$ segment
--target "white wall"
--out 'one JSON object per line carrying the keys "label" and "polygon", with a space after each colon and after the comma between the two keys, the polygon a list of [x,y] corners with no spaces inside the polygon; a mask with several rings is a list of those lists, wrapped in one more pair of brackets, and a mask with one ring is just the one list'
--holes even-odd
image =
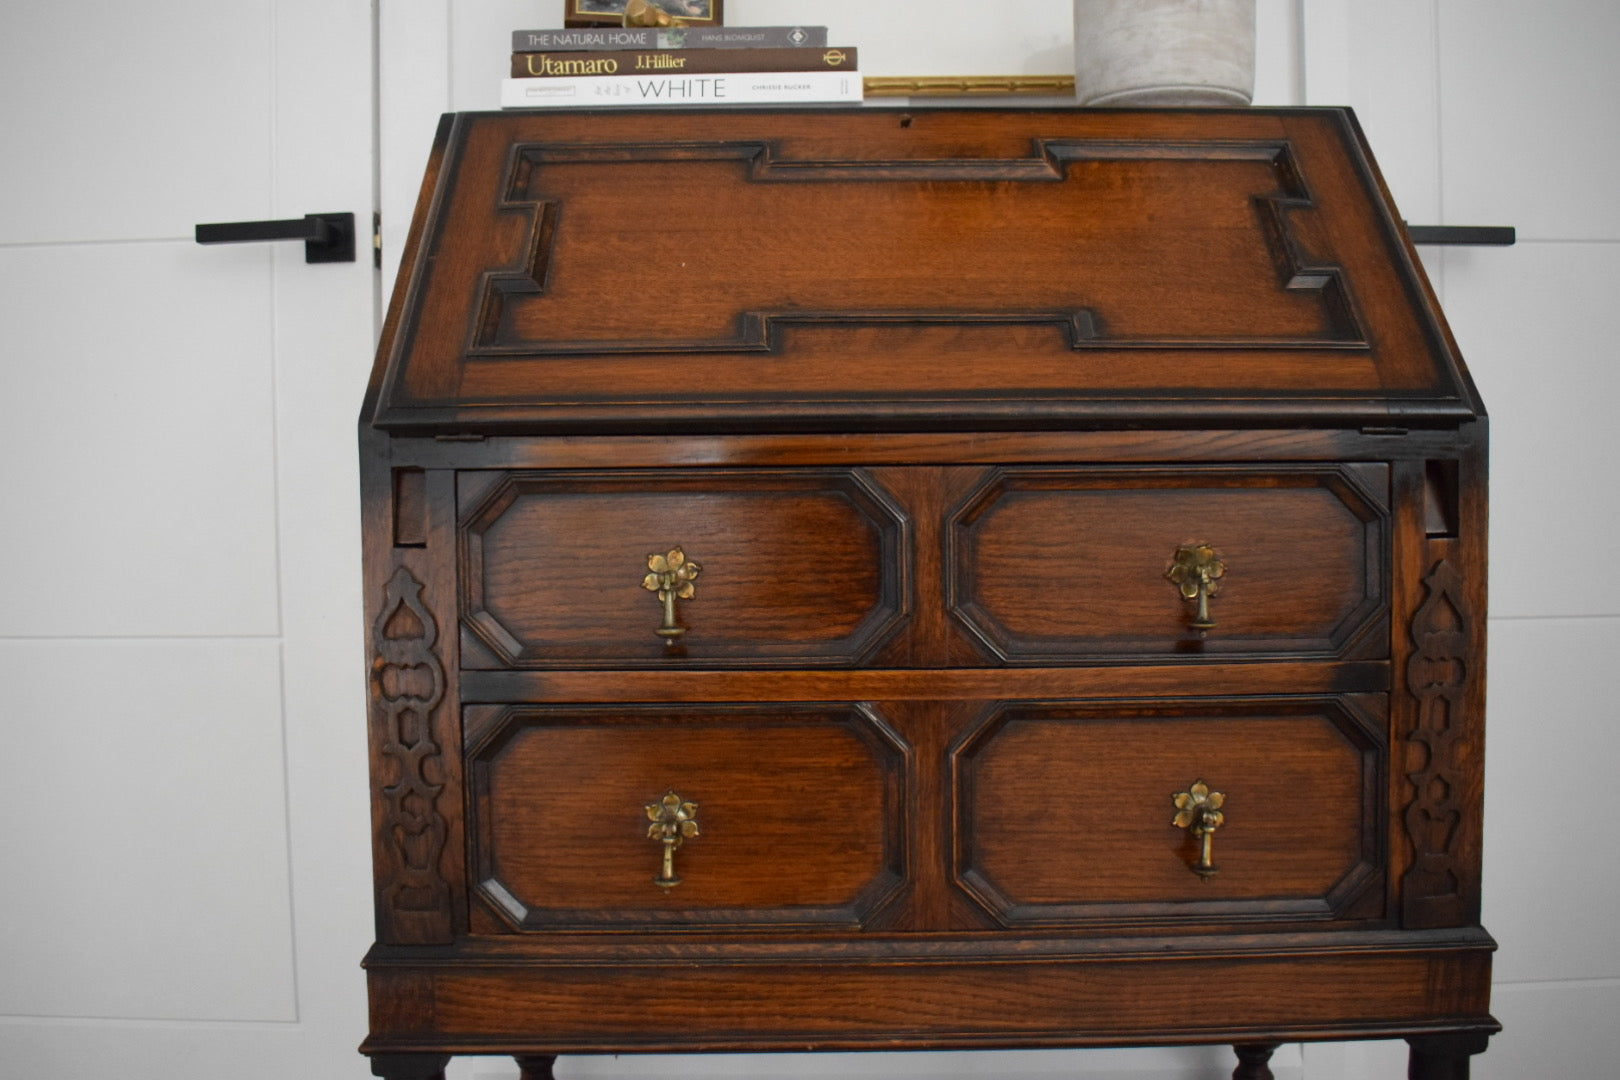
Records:
{"label": "white wall", "polygon": [[[1305,0],[1304,51],[1310,102],[1354,105],[1405,217],[1423,223],[1516,225],[1516,247],[1424,251],[1449,321],[1492,414],[1491,598],[1484,901],[1484,923],[1499,940],[1493,1010],[1505,1027],[1473,1071],[1482,1080],[1543,1076],[1611,1080],[1620,1068],[1620,941],[1606,900],[1620,888],[1607,790],[1620,755],[1620,703],[1609,689],[1607,640],[1620,629],[1620,596],[1594,579],[1591,568],[1620,523],[1619,452],[1610,433],[1609,405],[1620,391],[1614,292],[1620,284],[1620,213],[1611,191],[1620,156],[1620,5],[1596,0],[1561,0],[1531,5],[1502,0]],[[1306,1076],[1354,1077],[1402,1075],[1397,1045],[1306,1048]]]}
{"label": "white wall", "polygon": [[1434,0],[1435,23],[1441,213],[1448,221],[1501,221],[1519,226],[1520,244],[1509,252],[1458,251],[1443,259],[1443,303],[1493,414],[1491,698],[1487,761],[1485,920],[1501,941],[1494,1009],[1506,1028],[1477,1074],[1487,1080],[1552,1073],[1571,1078],[1614,1077],[1620,1052],[1620,945],[1609,898],[1620,892],[1620,863],[1604,854],[1614,841],[1609,790],[1620,755],[1620,701],[1612,691],[1610,642],[1620,629],[1620,596],[1591,576],[1594,561],[1620,526],[1620,462],[1609,404],[1620,398],[1620,317],[1613,300],[1620,283],[1620,214],[1612,181],[1620,162],[1620,4],[1568,0],[1534,5]]}
{"label": "white wall", "polygon": [[367,0],[166,0],[146,7],[107,0],[0,3],[0,748],[0,1077],[4,1080],[180,1080],[366,1076],[354,1049],[366,1022],[358,962],[370,929],[354,421],[375,334],[375,274],[368,262],[306,266],[297,245],[202,248],[192,242],[193,224],[348,210],[368,219],[372,201],[371,10]]}

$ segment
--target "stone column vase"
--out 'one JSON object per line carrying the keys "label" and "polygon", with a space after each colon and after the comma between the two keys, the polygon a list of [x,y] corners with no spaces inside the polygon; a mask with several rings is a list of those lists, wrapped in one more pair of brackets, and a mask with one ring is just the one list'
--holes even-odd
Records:
{"label": "stone column vase", "polygon": [[1255,56],[1255,0],[1073,0],[1077,100],[1081,105],[1162,107],[1189,106],[1246,106],[1252,100]]}

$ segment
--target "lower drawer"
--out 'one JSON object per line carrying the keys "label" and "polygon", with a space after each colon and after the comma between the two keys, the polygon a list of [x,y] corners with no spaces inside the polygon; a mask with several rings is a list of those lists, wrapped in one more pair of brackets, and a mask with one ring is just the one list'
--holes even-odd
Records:
{"label": "lower drawer", "polygon": [[1012,927],[1107,922],[1320,920],[1378,916],[1384,901],[1386,759],[1382,696],[1341,697],[1089,704],[1013,703],[997,706],[953,748],[953,877],[998,923]]}
{"label": "lower drawer", "polygon": [[908,822],[903,744],[873,710],[846,704],[469,707],[466,711],[474,891],[486,910],[514,929],[819,925],[858,928],[897,894],[906,873]]}
{"label": "lower drawer", "polygon": [[1387,849],[1385,698],[1384,694],[1069,701],[885,700],[863,702],[478,705],[464,709],[474,931],[800,928],[845,934],[1105,928],[1124,925],[1175,929],[1238,924],[1370,924],[1385,915]]}

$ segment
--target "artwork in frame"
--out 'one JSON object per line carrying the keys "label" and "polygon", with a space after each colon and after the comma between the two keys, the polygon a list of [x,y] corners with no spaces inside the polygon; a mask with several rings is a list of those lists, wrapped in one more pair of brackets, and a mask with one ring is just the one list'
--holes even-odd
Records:
{"label": "artwork in frame", "polygon": [[[571,27],[610,25],[622,25],[629,0],[564,0],[564,24]],[[651,6],[686,25],[723,26],[723,0],[649,0]]]}

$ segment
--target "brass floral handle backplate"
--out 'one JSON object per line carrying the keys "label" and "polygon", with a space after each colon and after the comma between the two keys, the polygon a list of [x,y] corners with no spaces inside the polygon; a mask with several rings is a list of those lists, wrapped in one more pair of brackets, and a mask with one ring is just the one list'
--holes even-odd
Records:
{"label": "brass floral handle backplate", "polygon": [[1200,855],[1191,869],[1201,877],[1207,879],[1219,871],[1213,860],[1213,839],[1215,831],[1225,822],[1223,808],[1226,796],[1222,792],[1211,791],[1206,783],[1199,778],[1186,791],[1175,794],[1172,798],[1178,811],[1171,823],[1176,827],[1190,830],[1193,837],[1200,841]]}
{"label": "brass floral handle backplate", "polygon": [[662,861],[660,870],[653,878],[654,883],[667,891],[684,880],[674,872],[674,854],[685,840],[699,836],[699,829],[696,819],[698,804],[683,799],[671,789],[660,801],[645,806],[647,816],[652,823],[648,829],[648,838],[662,843]]}
{"label": "brass floral handle backplate", "polygon": [[663,606],[663,623],[655,632],[670,642],[685,633],[685,628],[678,624],[676,616],[676,599],[692,599],[695,593],[695,580],[701,569],[700,565],[686,557],[681,547],[677,546],[666,553],[652,553],[647,558],[648,572],[642,582],[644,588],[656,593]]}
{"label": "brass floral handle backplate", "polygon": [[1177,548],[1170,566],[1163,575],[1176,585],[1183,598],[1196,604],[1196,612],[1190,624],[1202,638],[1216,626],[1209,605],[1210,598],[1218,593],[1220,579],[1226,574],[1226,566],[1214,548],[1203,542],[1192,542]]}

